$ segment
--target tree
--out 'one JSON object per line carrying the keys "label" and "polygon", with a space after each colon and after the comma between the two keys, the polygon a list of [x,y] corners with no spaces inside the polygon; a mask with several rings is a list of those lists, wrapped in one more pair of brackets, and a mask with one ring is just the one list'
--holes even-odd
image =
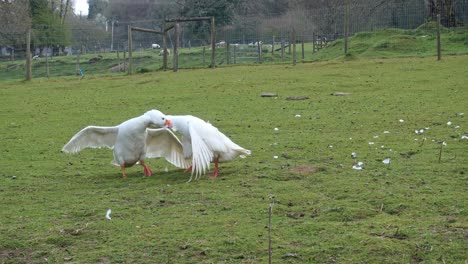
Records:
{"label": "tree", "polygon": [[429,11],[429,16],[432,20],[436,20],[437,19],[437,15],[440,14],[441,16],[441,24],[446,27],[453,27],[457,25],[455,14],[455,6],[457,2],[457,0],[425,0],[426,6],[428,7]]}
{"label": "tree", "polygon": [[235,15],[234,10],[235,5],[240,1],[238,0],[186,0],[177,3],[180,5],[180,16],[191,17],[214,16],[217,25],[226,25],[231,23]]}
{"label": "tree", "polygon": [[[59,13],[57,15],[55,2],[50,2],[50,6],[48,0],[29,0],[30,12],[32,19],[32,27],[34,34],[33,41],[35,45],[42,46],[47,46],[52,45],[56,50],[60,47],[66,46],[70,43],[69,39],[70,35],[69,29],[68,29]],[[61,16],[65,16],[64,12]]]}
{"label": "tree", "polygon": [[88,20],[94,20],[97,16],[99,14],[104,15],[109,4],[108,1],[104,0],[88,0],[88,6],[89,4],[88,13]]}
{"label": "tree", "polygon": [[59,7],[60,5],[59,12],[59,16],[61,19],[61,24],[63,25],[65,22],[67,15],[70,10],[70,0],[60,0]]}
{"label": "tree", "polygon": [[24,35],[31,26],[31,19],[29,11],[29,5],[28,0],[17,0],[15,1],[0,1],[0,46],[14,46],[24,44],[25,40],[25,35]]}

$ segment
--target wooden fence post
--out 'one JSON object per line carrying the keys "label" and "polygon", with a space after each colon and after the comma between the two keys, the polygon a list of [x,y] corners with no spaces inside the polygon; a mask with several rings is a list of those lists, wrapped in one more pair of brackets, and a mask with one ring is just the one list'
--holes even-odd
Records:
{"label": "wooden fence post", "polygon": [[229,64],[230,64],[230,46],[228,41],[226,41],[226,63]]}
{"label": "wooden fence post", "polygon": [[117,47],[117,57],[118,67],[119,65],[118,70],[120,74],[121,71],[121,63],[119,51],[119,46],[121,46],[117,43],[119,42],[116,43]]}
{"label": "wooden fence post", "polygon": [[296,65],[297,60],[296,47],[296,32],[294,28],[292,32],[293,52],[293,65]]}
{"label": "wooden fence post", "polygon": [[179,23],[176,23],[174,29],[175,41],[173,51],[173,71],[176,72],[178,71],[178,55],[179,37]]}
{"label": "wooden fence post", "polygon": [[283,39],[281,42],[281,60],[284,61],[285,49],[285,43]]}
{"label": "wooden fence post", "polygon": [[211,18],[211,68],[214,69],[215,69],[215,20],[214,16],[212,17]]}
{"label": "wooden fence post", "polygon": [[348,33],[349,27],[349,0],[346,0],[345,7],[344,27],[344,52],[346,56],[348,53],[348,37],[349,31]]}
{"label": "wooden fence post", "polygon": [[33,80],[32,79],[32,66],[30,46],[31,42],[31,29],[28,29],[26,36],[26,72],[25,77],[27,81]]}
{"label": "wooden fence post", "polygon": [[127,71],[126,70],[126,63],[127,65],[126,58],[126,54],[125,45],[123,45],[123,72]]}
{"label": "wooden fence post", "polygon": [[46,72],[46,77],[49,78],[49,65],[48,56],[48,52],[46,52],[46,59],[45,57],[46,63],[46,70],[45,74]]}
{"label": "wooden fence post", "polygon": [[206,63],[206,48],[204,45],[203,50],[203,56],[202,54],[203,58],[203,65],[207,64]]}
{"label": "wooden fence post", "polygon": [[306,59],[305,58],[304,42],[304,33],[303,33],[301,42],[302,56],[302,60]]}
{"label": "wooden fence post", "polygon": [[80,74],[80,58],[81,54],[78,54],[77,57],[76,61],[75,74],[78,75]]}
{"label": "wooden fence post", "polygon": [[313,53],[315,53],[316,49],[315,43],[316,45],[316,39],[315,32],[313,32],[312,35]]}
{"label": "wooden fence post", "polygon": [[273,56],[274,53],[275,40],[275,36],[273,36],[272,39],[272,49],[271,52]]}
{"label": "wooden fence post", "polygon": [[132,29],[130,25],[128,27],[128,57],[129,59],[128,72],[131,76],[132,72],[132,68],[133,66],[132,53],[133,46],[132,39]]}
{"label": "wooden fence post", "polygon": [[259,41],[257,41],[257,45],[258,57],[258,63],[261,64],[262,62],[262,55],[261,42]]}
{"label": "wooden fence post", "polygon": [[234,48],[234,64],[238,63],[237,62],[237,45],[235,45]]}
{"label": "wooden fence post", "polygon": [[[167,31],[165,31],[163,33],[163,70],[166,71],[167,69]],[[163,29],[165,30],[165,28]]]}
{"label": "wooden fence post", "polygon": [[440,14],[437,14],[437,53],[438,59],[440,62],[441,58],[441,45],[440,28],[441,18]]}

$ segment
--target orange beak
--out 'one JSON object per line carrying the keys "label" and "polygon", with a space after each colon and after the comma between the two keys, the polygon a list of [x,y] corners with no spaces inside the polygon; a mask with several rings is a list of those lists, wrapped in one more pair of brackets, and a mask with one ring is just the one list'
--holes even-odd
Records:
{"label": "orange beak", "polygon": [[173,127],[172,122],[168,119],[166,119],[165,124],[166,127],[171,128]]}

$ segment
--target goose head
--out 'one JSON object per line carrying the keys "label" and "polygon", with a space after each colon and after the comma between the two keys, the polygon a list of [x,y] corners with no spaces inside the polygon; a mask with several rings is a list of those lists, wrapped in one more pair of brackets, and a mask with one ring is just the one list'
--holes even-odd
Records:
{"label": "goose head", "polygon": [[157,128],[165,127],[172,128],[172,122],[168,119],[166,117],[163,113],[157,110],[151,110],[147,112],[146,111],[145,115],[147,118],[147,119],[149,122],[148,126],[150,127]]}

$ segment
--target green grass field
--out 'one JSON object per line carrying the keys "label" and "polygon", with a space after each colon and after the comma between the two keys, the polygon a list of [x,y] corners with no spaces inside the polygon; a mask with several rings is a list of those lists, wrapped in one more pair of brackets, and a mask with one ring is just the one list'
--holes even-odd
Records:
{"label": "green grass field", "polygon": [[[271,228],[273,263],[463,263],[467,261],[467,206],[468,140],[461,137],[468,135],[468,94],[467,55],[447,56],[439,63],[434,57],[422,58],[368,59],[288,65],[247,66],[151,73],[128,76],[99,76],[35,79],[31,82],[3,81],[0,90],[0,137],[2,143],[0,165],[0,263],[268,263],[268,208],[274,201]],[[112,151],[107,149],[87,149],[75,155],[61,153],[62,146],[78,131],[88,125],[113,126],[153,108],[168,114],[191,114],[210,121],[235,142],[253,152],[252,156],[221,165],[218,179],[206,178],[187,183],[190,175],[160,159],[146,161],[156,173],[151,177],[143,177],[141,166],[129,167],[127,180],[120,179],[120,168],[111,165]],[[263,98],[259,95],[265,91],[278,93],[278,98]],[[309,96],[309,100],[295,101],[285,100],[289,96]],[[352,170],[353,163],[364,162],[363,170]],[[112,221],[105,218],[107,209],[112,209]],[[334,92],[351,93],[346,96],[332,96]],[[382,163],[387,158],[392,159],[390,164]],[[358,159],[350,158],[354,151]]]}

